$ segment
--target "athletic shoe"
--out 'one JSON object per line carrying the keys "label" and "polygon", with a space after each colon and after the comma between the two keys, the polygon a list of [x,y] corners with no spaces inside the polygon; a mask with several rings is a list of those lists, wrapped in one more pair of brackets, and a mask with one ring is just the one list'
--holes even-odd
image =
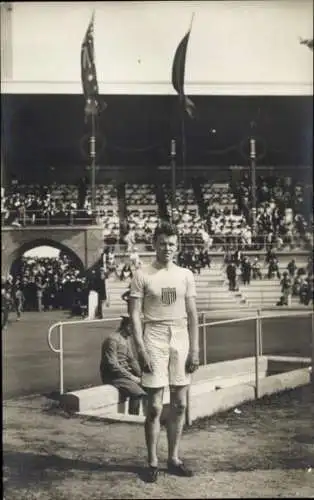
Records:
{"label": "athletic shoe", "polygon": [[148,483],[153,483],[157,482],[159,471],[158,467],[149,466],[147,469],[146,479]]}
{"label": "athletic shoe", "polygon": [[168,464],[168,470],[169,474],[170,474],[182,477],[192,477],[194,474],[192,470],[185,466],[183,462],[177,464],[168,461],[167,466]]}

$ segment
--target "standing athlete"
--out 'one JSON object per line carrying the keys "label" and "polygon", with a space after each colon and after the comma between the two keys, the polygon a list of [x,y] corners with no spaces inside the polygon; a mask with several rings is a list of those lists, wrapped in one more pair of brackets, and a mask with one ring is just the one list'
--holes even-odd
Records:
{"label": "standing athlete", "polygon": [[[131,282],[130,307],[134,339],[142,369],[142,384],[148,396],[147,414],[145,424],[145,433],[148,456],[148,481],[155,482],[158,476],[158,466],[157,447],[160,430],[160,419],[163,407],[164,388],[170,385],[170,411],[167,430],[168,446],[168,471],[174,475],[189,477],[193,475],[192,471],[186,467],[179,457],[179,446],[184,424],[187,399],[187,392],[191,379],[191,374],[199,367],[199,344],[197,314],[195,299],[196,295],[194,277],[190,270],[179,267],[173,261],[178,247],[178,236],[176,227],[163,221],[155,230],[153,242],[156,253],[156,261],[137,270]],[[142,311],[144,316],[143,327],[141,317]]]}

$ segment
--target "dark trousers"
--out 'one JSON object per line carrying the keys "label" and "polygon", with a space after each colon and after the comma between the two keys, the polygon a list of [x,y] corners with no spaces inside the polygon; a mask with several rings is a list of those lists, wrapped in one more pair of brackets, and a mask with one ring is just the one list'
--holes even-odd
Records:
{"label": "dark trousers", "polygon": [[129,414],[133,414],[138,415],[140,407],[140,401],[146,394],[146,393],[139,384],[132,380],[125,377],[113,378],[115,377],[108,377],[107,378],[105,374],[101,374],[102,378],[103,384],[107,384],[111,385],[115,387],[119,390],[120,398],[120,402],[125,402],[129,397]]}
{"label": "dark trousers", "polygon": [[253,278],[254,280],[258,278],[261,279],[262,279],[262,274],[260,270],[259,269],[257,270],[253,269],[252,274],[253,274]]}
{"label": "dark trousers", "polygon": [[128,413],[134,415],[139,415],[140,409],[140,402],[142,397],[140,396],[136,397],[134,396],[128,396],[124,395],[120,390],[120,394],[121,402],[125,402],[129,397],[129,409]]}
{"label": "dark trousers", "polygon": [[2,330],[7,326],[9,314],[9,309],[8,307],[4,307],[2,310],[1,326],[1,330]]}
{"label": "dark trousers", "polygon": [[14,307],[17,314],[17,317],[20,318],[23,311],[23,302],[22,298],[18,297],[14,299]]}
{"label": "dark trousers", "polygon": [[276,274],[278,279],[280,279],[280,273],[278,269],[269,269],[268,272],[268,279],[274,278],[272,277]]}
{"label": "dark trousers", "polygon": [[236,287],[236,277],[233,277],[229,278],[229,290],[234,291]]}
{"label": "dark trousers", "polygon": [[250,274],[246,273],[243,273],[242,278],[244,284],[250,284]]}

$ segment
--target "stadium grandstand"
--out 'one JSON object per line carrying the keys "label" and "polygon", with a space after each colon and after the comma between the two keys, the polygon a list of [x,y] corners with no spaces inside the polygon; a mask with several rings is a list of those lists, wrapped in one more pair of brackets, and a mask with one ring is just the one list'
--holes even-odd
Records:
{"label": "stadium grandstand", "polygon": [[[76,96],[41,96],[5,95],[2,100],[7,119],[4,124],[5,163],[2,174],[1,216],[2,227],[14,231],[42,229],[44,239],[50,228],[63,227],[67,228],[96,227],[102,231],[103,242],[99,252],[109,249],[116,257],[116,270],[108,274],[107,284],[111,308],[122,309],[125,305],[121,298],[126,285],[119,277],[132,252],[137,252],[143,261],[152,255],[152,235],[159,220],[172,220],[179,229],[181,263],[195,271],[201,306],[209,308],[225,307],[275,305],[280,297],[280,279],[289,261],[294,258],[298,269],[306,270],[294,286],[295,275],[290,287],[296,289],[291,302],[305,304],[300,294],[305,280],[312,293],[313,274],[307,262],[312,250],[313,217],[312,208],[313,193],[309,149],[306,137],[309,97],[216,97],[195,96],[195,104],[202,118],[187,122],[187,155],[184,165],[178,152],[174,167],[170,155],[171,132],[169,128],[173,96],[108,96],[108,113],[100,116],[94,184],[88,158],[88,146]],[[260,261],[262,280],[250,279],[248,284],[243,283],[242,263],[245,256],[249,259],[252,277],[256,256]],[[226,256],[241,251],[242,257],[236,264],[236,287],[229,289]],[[280,274],[269,273],[265,255],[271,249],[275,252],[279,262]],[[249,135],[256,137],[257,156],[253,183]],[[12,268],[13,282],[18,277],[23,283],[25,263],[15,263]],[[88,269],[77,269],[77,276],[86,281]],[[65,141],[59,126],[61,118],[68,135]],[[261,110],[252,130],[249,125],[257,110]],[[15,143],[14,150],[10,146],[9,135],[13,135]],[[26,120],[30,124],[26,135],[23,124]],[[131,116],[127,111],[130,106],[137,112]],[[118,123],[112,118],[119,115],[122,120]],[[286,123],[284,130],[279,127],[279,123]],[[228,110],[228,121],[222,114]],[[215,134],[209,124],[215,124]],[[67,273],[67,281],[74,277]],[[77,287],[81,294],[81,281]]]}

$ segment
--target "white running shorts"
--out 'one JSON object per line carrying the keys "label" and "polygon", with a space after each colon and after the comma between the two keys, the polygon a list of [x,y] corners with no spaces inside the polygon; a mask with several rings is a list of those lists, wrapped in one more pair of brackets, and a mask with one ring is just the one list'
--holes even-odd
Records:
{"label": "white running shorts", "polygon": [[186,323],[175,325],[166,325],[160,322],[154,323],[146,323],[144,326],[144,334],[143,339],[146,350],[152,365],[153,373],[142,373],[142,386],[149,388],[159,388],[171,385],[178,386],[182,386],[189,385],[191,381],[191,375],[186,372],[186,362],[189,351],[189,336]]}

